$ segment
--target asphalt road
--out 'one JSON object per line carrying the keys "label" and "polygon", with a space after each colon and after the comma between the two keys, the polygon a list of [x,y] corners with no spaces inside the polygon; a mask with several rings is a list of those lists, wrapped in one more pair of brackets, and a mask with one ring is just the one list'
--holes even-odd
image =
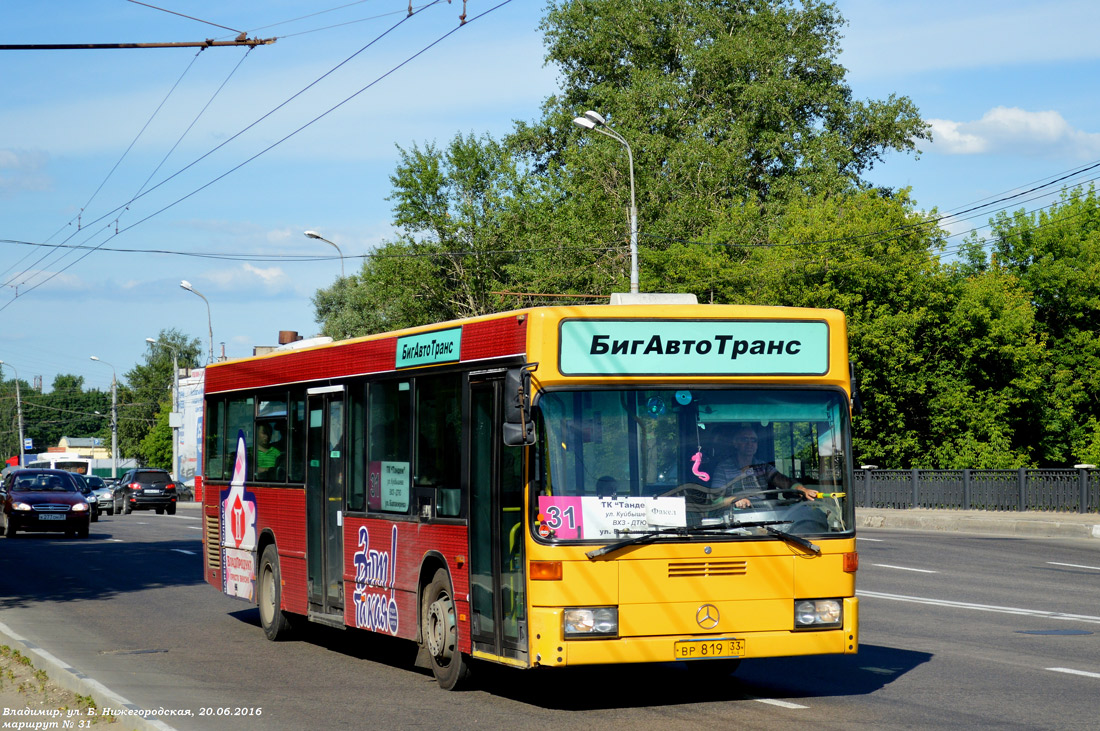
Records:
{"label": "asphalt road", "polygon": [[184,509],[174,517],[145,513],[101,518],[88,541],[39,534],[0,540],[0,623],[139,707],[192,713],[162,720],[177,729],[241,729],[483,727],[603,729],[660,724],[660,728],[784,728],[798,723],[818,728],[912,727],[1095,728],[1100,679],[1100,542],[1086,539],[1024,538],[870,529],[860,533],[861,645],[859,655],[745,661],[733,677],[697,673],[680,664],[525,672],[479,665],[476,685],[466,692],[441,692],[428,672],[412,668],[413,645],[363,633],[310,626],[294,642],[266,642],[254,607],[223,596],[202,581],[198,510]]}

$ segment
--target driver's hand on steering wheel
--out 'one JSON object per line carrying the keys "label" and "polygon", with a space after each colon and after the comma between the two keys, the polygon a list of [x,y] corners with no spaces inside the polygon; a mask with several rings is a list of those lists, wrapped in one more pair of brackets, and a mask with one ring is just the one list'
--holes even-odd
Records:
{"label": "driver's hand on steering wheel", "polygon": [[741,498],[733,501],[733,507],[742,509],[751,507],[752,505],[751,501],[747,498]]}
{"label": "driver's hand on steering wheel", "polygon": [[818,491],[811,489],[799,484],[794,488],[801,492],[805,497],[806,500],[814,500],[818,495]]}

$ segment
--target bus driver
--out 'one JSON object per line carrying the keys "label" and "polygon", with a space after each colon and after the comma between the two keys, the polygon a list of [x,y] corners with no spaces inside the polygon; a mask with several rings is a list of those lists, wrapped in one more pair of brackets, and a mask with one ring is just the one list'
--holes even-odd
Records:
{"label": "bus driver", "polygon": [[[755,462],[759,438],[755,429],[748,423],[731,428],[725,425],[712,425],[714,444],[719,457],[712,465],[704,466],[710,477],[706,490],[688,490],[689,508],[701,512],[719,511],[731,505],[736,508],[748,508],[752,506],[751,497],[767,490],[797,490],[807,499],[812,500],[818,495],[817,491],[806,487],[778,471],[772,464]],[[696,506],[689,506],[695,497]]]}

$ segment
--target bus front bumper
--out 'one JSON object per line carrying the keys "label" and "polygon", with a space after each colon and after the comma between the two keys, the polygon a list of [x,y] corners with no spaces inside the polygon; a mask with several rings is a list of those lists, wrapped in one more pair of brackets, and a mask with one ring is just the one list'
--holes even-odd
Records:
{"label": "bus front bumper", "polygon": [[[726,632],[718,634],[639,636],[598,639],[564,640],[562,632],[562,608],[532,608],[530,627],[532,665],[548,667],[576,665],[630,663],[671,662],[684,659],[681,643],[702,640],[741,640],[741,654],[735,656],[741,659],[826,654],[854,654],[858,648],[858,598],[844,598],[844,621],[841,629]],[[688,662],[706,661],[706,657],[694,652],[696,659]]]}

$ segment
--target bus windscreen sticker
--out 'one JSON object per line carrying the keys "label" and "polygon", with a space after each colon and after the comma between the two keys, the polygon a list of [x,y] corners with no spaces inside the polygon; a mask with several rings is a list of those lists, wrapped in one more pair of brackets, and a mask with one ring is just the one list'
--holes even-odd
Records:
{"label": "bus windscreen sticker", "polygon": [[255,550],[257,545],[256,528],[257,505],[255,495],[245,489],[247,450],[244,431],[239,429],[235,463],[229,488],[220,492],[220,509],[222,544],[222,566],[223,590],[227,595],[253,601],[255,597]]}
{"label": "bus windscreen sticker", "polygon": [[407,512],[410,502],[410,462],[371,461],[369,465],[368,482],[368,509],[390,512]]}
{"label": "bus windscreen sticker", "polygon": [[685,499],[681,497],[637,498],[603,498],[591,496],[551,496],[539,495],[539,532],[542,537],[560,539],[614,539],[627,534],[665,528],[686,527]]}
{"label": "bus windscreen sticker", "polygon": [[828,372],[829,325],[824,321],[750,320],[610,320],[578,319],[562,321],[560,328],[559,371],[565,375],[823,375]]}
{"label": "bus windscreen sticker", "polygon": [[396,354],[396,369],[409,367],[455,362],[460,361],[462,328],[458,327],[445,330],[422,333],[398,338]]}

